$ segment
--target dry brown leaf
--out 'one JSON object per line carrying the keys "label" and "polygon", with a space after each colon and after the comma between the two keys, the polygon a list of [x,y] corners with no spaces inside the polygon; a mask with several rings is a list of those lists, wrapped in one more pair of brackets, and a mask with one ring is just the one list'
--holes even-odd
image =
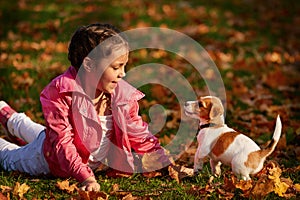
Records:
{"label": "dry brown leaf", "polygon": [[284,197],[290,194],[285,194],[287,191],[289,187],[293,187],[292,181],[290,179],[284,178],[280,178],[282,171],[278,165],[278,164],[272,161],[270,161],[262,171],[263,173],[255,185],[252,191],[250,192],[256,197],[263,197],[267,195],[268,193],[273,192],[277,194],[281,197]]}
{"label": "dry brown leaf", "polygon": [[143,173],[143,176],[147,178],[151,178],[158,177],[162,176],[162,173],[160,172],[155,171],[151,172],[147,172]]}
{"label": "dry brown leaf", "polygon": [[13,189],[11,187],[7,186],[0,185],[2,186],[0,186],[2,193],[6,193],[12,191]]}
{"label": "dry brown leaf", "polygon": [[173,167],[169,166],[168,169],[170,177],[174,179],[179,183],[180,181],[179,175],[179,171],[177,168],[177,170]]}
{"label": "dry brown leaf", "polygon": [[127,195],[122,198],[122,200],[135,200],[139,198],[135,197],[130,193],[127,194]]}
{"label": "dry brown leaf", "polygon": [[113,178],[119,178],[123,177],[128,178],[132,176],[132,173],[122,172],[117,170],[111,169],[109,169],[106,173],[107,176]]}
{"label": "dry brown leaf", "polygon": [[112,189],[112,191],[110,193],[111,196],[115,196],[119,198],[117,199],[122,199],[130,194],[131,193],[127,191],[123,191],[119,189],[119,185],[117,184],[113,184]]}
{"label": "dry brown leaf", "polygon": [[238,181],[235,185],[235,187],[240,189],[245,192],[246,191],[250,190],[253,186],[252,187],[252,182],[251,180],[247,181],[242,180]]}
{"label": "dry brown leaf", "polygon": [[98,191],[99,192],[93,191],[86,191],[78,190],[79,196],[80,199],[83,200],[108,200],[109,195],[104,192]]}
{"label": "dry brown leaf", "polygon": [[261,198],[264,197],[271,192],[274,191],[274,185],[273,183],[269,181],[264,179],[260,179],[254,186],[254,187],[251,192],[251,195],[257,198]]}
{"label": "dry brown leaf", "polygon": [[0,191],[0,200],[8,200],[9,198],[2,193]]}
{"label": "dry brown leaf", "polygon": [[230,179],[225,176],[224,177],[224,183],[223,188],[227,191],[234,191],[236,187],[234,183],[236,182],[236,177],[232,175],[230,178]]}
{"label": "dry brown leaf", "polygon": [[216,192],[221,195],[222,195],[222,198],[225,199],[232,199],[234,197],[234,193],[230,192],[228,192],[219,188],[216,188]]}
{"label": "dry brown leaf", "polygon": [[25,183],[24,182],[21,186],[19,182],[16,182],[16,186],[15,184],[13,191],[13,195],[20,198],[21,199],[22,199],[24,198],[24,194],[28,192],[27,191],[31,188]]}
{"label": "dry brown leaf", "polygon": [[149,153],[145,153],[142,158],[142,164],[144,169],[148,172],[154,171],[159,169],[163,168],[163,164],[158,160],[161,158],[161,154],[157,152],[153,152]]}
{"label": "dry brown leaf", "polygon": [[170,177],[174,179],[179,183],[180,183],[182,179],[186,177],[193,176],[193,169],[184,167],[185,166],[174,165],[173,166],[169,166],[168,169]]}
{"label": "dry brown leaf", "polygon": [[70,194],[74,192],[74,190],[78,190],[77,186],[75,185],[77,184],[72,184],[71,186],[68,180],[63,180],[65,181],[58,181],[56,184],[56,186],[60,189],[65,191]]}

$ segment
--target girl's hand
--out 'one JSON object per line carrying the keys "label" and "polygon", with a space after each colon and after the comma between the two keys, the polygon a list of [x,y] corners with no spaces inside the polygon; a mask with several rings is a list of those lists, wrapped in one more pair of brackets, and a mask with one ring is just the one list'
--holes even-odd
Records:
{"label": "girl's hand", "polygon": [[100,189],[100,185],[99,185],[94,177],[90,177],[88,178],[83,182],[80,184],[83,185],[79,188],[82,190],[87,191],[99,191]]}

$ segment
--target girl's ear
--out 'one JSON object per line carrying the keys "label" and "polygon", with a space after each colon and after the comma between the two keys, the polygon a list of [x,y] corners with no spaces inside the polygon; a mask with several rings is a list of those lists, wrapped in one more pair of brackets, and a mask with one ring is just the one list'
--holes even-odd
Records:
{"label": "girl's ear", "polygon": [[85,70],[85,71],[90,72],[92,71],[94,67],[94,63],[91,58],[87,57],[85,57],[82,64]]}

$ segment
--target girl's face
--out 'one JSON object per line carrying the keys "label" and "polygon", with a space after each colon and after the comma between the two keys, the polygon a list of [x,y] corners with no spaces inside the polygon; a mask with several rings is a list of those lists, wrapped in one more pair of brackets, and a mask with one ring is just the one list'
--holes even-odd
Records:
{"label": "girl's face", "polygon": [[125,53],[124,54],[124,49],[120,49],[115,51],[107,58],[102,59],[98,64],[96,67],[96,69],[98,73],[94,73],[99,75],[102,70],[102,75],[99,81],[98,82],[97,87],[96,89],[106,93],[112,93],[117,86],[118,81],[120,81],[125,75],[125,65],[127,64],[128,60],[128,54],[127,49]]}

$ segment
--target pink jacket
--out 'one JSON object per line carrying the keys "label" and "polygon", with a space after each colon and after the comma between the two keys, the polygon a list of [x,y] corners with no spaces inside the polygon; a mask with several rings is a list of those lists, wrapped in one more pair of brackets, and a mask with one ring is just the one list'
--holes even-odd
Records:
{"label": "pink jacket", "polygon": [[[43,148],[45,158],[53,175],[64,178],[72,177],[81,182],[87,178],[94,175],[92,171],[87,165],[87,163],[90,153],[98,148],[101,140],[101,126],[96,111],[90,98],[85,93],[76,79],[76,69],[71,66],[66,72],[53,80],[42,92],[40,98],[46,123],[46,137]],[[139,106],[137,101],[145,95],[133,87],[122,79],[112,95],[112,112],[114,123],[114,134],[111,140],[113,144],[109,151],[108,161],[109,166],[123,172],[133,172],[133,160],[132,149],[139,154],[156,151],[161,153],[161,162],[170,162],[164,154],[162,149],[156,137],[151,134],[148,129],[148,125],[144,122],[138,114]]]}

